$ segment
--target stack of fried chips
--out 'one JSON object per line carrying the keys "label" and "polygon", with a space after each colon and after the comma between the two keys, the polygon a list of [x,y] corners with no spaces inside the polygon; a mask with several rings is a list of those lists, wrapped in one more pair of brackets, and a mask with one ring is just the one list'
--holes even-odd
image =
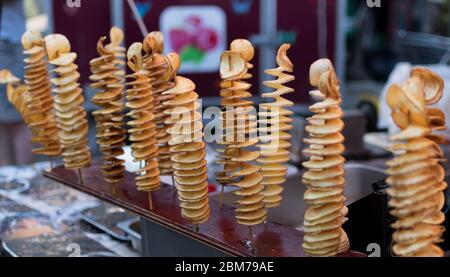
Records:
{"label": "stack of fried chips", "polygon": [[286,178],[288,169],[284,163],[289,162],[290,158],[291,136],[288,132],[293,128],[291,116],[293,112],[285,108],[293,106],[293,103],[282,96],[294,92],[292,88],[286,87],[285,84],[291,81],[295,80],[295,76],[288,74],[293,72],[293,65],[286,54],[291,45],[285,44],[280,47],[277,56],[277,60],[278,68],[266,70],[266,73],[277,78],[276,80],[263,82],[268,87],[274,89],[274,92],[262,94],[262,97],[271,99],[273,102],[264,103],[260,105],[259,118],[259,128],[261,145],[259,145],[261,157],[257,160],[261,167],[261,172],[264,178],[262,183],[265,187],[263,194],[265,197],[264,201],[267,208],[275,208],[281,206],[283,188],[282,185],[286,182]]}
{"label": "stack of fried chips", "polygon": [[250,226],[261,224],[266,220],[267,212],[262,192],[265,188],[262,183],[263,177],[258,166],[253,163],[259,156],[259,151],[248,149],[258,144],[257,131],[257,116],[252,101],[247,99],[253,95],[248,91],[251,86],[247,81],[253,76],[247,71],[254,67],[250,62],[254,56],[254,48],[248,40],[239,39],[232,42],[230,51],[226,51],[221,58],[221,94],[223,98],[221,102],[224,139],[222,144],[226,145],[225,149],[219,150],[219,164],[224,164],[224,171],[217,174],[217,180],[221,183],[237,187],[239,189],[233,194],[239,197],[236,203],[236,219],[239,224]]}
{"label": "stack of fried chips", "polygon": [[59,130],[59,139],[62,146],[62,151],[65,167],[68,169],[79,169],[87,167],[91,164],[91,155],[88,143],[88,122],[86,116],[86,112],[83,107],[84,101],[83,91],[78,82],[80,75],[78,71],[78,66],[74,63],[77,57],[76,53],[71,52],[71,48],[70,43],[65,36],[58,34],[46,36],[45,43],[49,59],[49,63],[56,67],[53,71],[57,77],[50,80],[56,86],[53,88],[54,96],[54,104],[57,126]]}
{"label": "stack of fried chips", "polygon": [[445,114],[438,109],[426,107],[437,103],[441,99],[444,86],[443,80],[437,75],[427,69],[417,68],[412,71],[410,79],[400,86],[394,85],[388,90],[387,101],[392,110],[392,118],[401,131],[390,138],[395,142],[390,148],[397,156],[386,164],[390,167],[386,172],[391,176],[386,180],[390,187],[387,191],[391,198],[388,205],[392,208],[391,213],[396,219],[392,227],[396,230],[393,235],[394,244],[393,249],[395,255],[407,257],[442,257],[445,253],[436,245],[441,242],[444,229],[441,225],[445,220],[445,216],[442,210],[445,204],[444,190],[448,187],[444,181],[445,171],[439,163],[443,158],[443,154],[438,145],[443,142],[443,138],[433,133],[433,131],[445,129]]}
{"label": "stack of fried chips", "polygon": [[6,84],[7,86],[6,90],[7,96],[8,101],[13,105],[16,110],[21,116],[26,124],[29,125],[33,124],[34,119],[30,115],[30,110],[28,105],[30,98],[29,94],[27,91],[27,86],[21,83],[19,78],[15,77],[9,70],[5,69],[0,71],[0,84]]}
{"label": "stack of fried chips", "polygon": [[135,162],[140,162],[142,167],[137,171],[136,184],[138,190],[146,192],[152,192],[160,189],[160,173],[158,167],[158,163],[156,159],[158,155],[158,148],[156,138],[156,127],[154,123],[155,116],[153,113],[153,96],[151,82],[148,72],[143,69],[142,43],[134,43],[128,50],[128,66],[134,73],[126,77],[133,79],[127,83],[127,86],[126,107],[131,110],[127,115],[133,119],[127,123],[131,127],[128,131],[131,143],[132,153]]}
{"label": "stack of fried chips", "polygon": [[61,146],[59,142],[58,131],[53,110],[53,99],[51,93],[51,86],[48,73],[48,63],[46,59],[47,54],[41,34],[37,32],[27,31],[22,37],[22,44],[26,58],[24,59],[25,67],[25,82],[29,97],[28,107],[30,111],[30,116],[33,117],[33,123],[29,125],[32,132],[31,142],[42,146],[32,150],[34,154],[38,154],[53,157],[61,155]]}
{"label": "stack of fried chips", "polygon": [[345,160],[342,156],[345,150],[343,143],[344,139],[341,133],[344,127],[342,119],[343,113],[340,107],[342,101],[339,90],[339,82],[332,64],[329,60],[323,59],[315,62],[310,68],[310,81],[311,85],[320,89],[310,93],[313,96],[322,100],[309,108],[315,115],[308,119],[309,124],[306,129],[310,136],[304,143],[309,144],[309,148],[303,152],[311,158],[302,165],[309,170],[303,176],[303,183],[308,187],[303,198],[308,207],[304,219],[304,228],[305,234],[303,248],[306,254],[310,256],[334,256],[341,252],[349,250],[349,241],[342,226],[345,222],[348,210],[345,206],[344,187],[345,183],[344,172],[344,166]]}
{"label": "stack of fried chips", "polygon": [[[117,66],[122,69],[124,69],[126,62],[125,63],[126,53],[126,48],[122,45],[124,40],[124,35],[123,31],[119,28],[115,26],[114,26],[110,29],[110,33],[109,35],[110,39],[110,43],[105,46],[106,49],[113,52],[115,59],[113,63]],[[116,75],[124,76],[126,72],[124,72],[118,71],[120,72],[116,72]]]}
{"label": "stack of fried chips", "polygon": [[93,113],[97,124],[96,131],[97,142],[99,146],[103,156],[104,163],[101,168],[105,181],[112,184],[117,183],[124,177],[125,171],[124,160],[117,158],[124,154],[123,148],[126,138],[126,131],[124,127],[124,73],[121,69],[118,61],[122,58],[116,56],[116,52],[111,49],[105,48],[104,43],[107,37],[103,37],[98,41],[97,52],[101,57],[91,60],[90,65],[92,74],[89,79],[93,82],[90,87],[100,90],[90,101],[101,108]]}
{"label": "stack of fried chips", "polygon": [[165,91],[174,87],[173,77],[169,73],[174,70],[169,68],[170,64],[167,59],[167,57],[162,56],[163,47],[164,47],[162,34],[159,32],[151,32],[145,39],[143,44],[144,54],[144,69],[148,72],[154,101],[153,106],[153,112],[155,116],[154,122],[156,126],[156,138],[159,150],[158,155],[158,162],[161,175],[172,175],[174,171],[171,159],[171,154],[168,143],[170,139],[170,136],[166,130],[171,127],[166,122],[169,116],[165,113],[166,107],[164,103],[174,97],[170,94],[166,95],[161,94]]}
{"label": "stack of fried chips", "polygon": [[199,111],[198,95],[195,91],[195,85],[191,80],[179,76],[175,78],[175,87],[163,93],[163,95],[173,95],[173,100],[165,101],[165,105],[171,108],[165,111],[169,116],[168,122],[171,126],[167,131],[170,135],[170,139],[169,144],[173,162],[175,181],[183,217],[189,220],[196,225],[204,223],[208,220],[210,215],[208,182],[206,157],[205,144],[203,140],[203,130],[202,117]]}

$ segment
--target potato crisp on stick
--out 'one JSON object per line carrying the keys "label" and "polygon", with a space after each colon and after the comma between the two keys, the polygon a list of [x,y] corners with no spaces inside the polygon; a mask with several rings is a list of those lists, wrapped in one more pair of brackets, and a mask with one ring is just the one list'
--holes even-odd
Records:
{"label": "potato crisp on stick", "polygon": [[406,257],[444,257],[444,251],[437,245],[441,242],[444,229],[441,225],[445,220],[445,216],[442,210],[445,204],[445,197],[444,192],[448,186],[444,181],[445,173],[440,163],[444,157],[439,145],[445,140],[432,132],[445,129],[445,114],[438,109],[429,106],[437,103],[442,97],[444,82],[438,75],[424,68],[417,68],[412,71],[409,79],[404,84],[391,86],[387,94],[387,101],[392,111],[392,118],[401,131],[390,138],[395,143],[389,147],[397,156],[386,164],[390,167],[386,172],[390,177],[386,180],[390,187],[387,192],[391,198],[389,202],[391,213],[397,220],[391,225],[395,230],[393,237],[394,242],[393,251],[395,255]]}

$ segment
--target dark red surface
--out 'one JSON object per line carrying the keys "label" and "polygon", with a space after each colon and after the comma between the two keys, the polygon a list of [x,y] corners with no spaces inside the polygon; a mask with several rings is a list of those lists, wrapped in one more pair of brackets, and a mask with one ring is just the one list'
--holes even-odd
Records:
{"label": "dark red surface", "polygon": [[288,99],[295,102],[310,102],[309,93],[310,88],[309,84],[309,69],[311,64],[318,59],[323,58],[328,58],[334,62],[335,55],[336,19],[336,15],[337,1],[327,1],[327,56],[320,56],[319,52],[318,39],[319,30],[317,12],[318,0],[298,1],[294,1],[282,0],[278,2],[278,30],[283,31],[295,32],[297,36],[292,48],[289,52],[289,56],[294,65],[294,74],[297,79],[288,85],[296,89],[295,93],[286,95]]}
{"label": "dark red surface", "polygon": [[[84,185],[80,184],[77,172],[68,170],[61,167],[56,168],[51,172],[45,172],[44,175],[49,178],[63,183],[71,187],[99,198],[128,210],[152,221],[174,230],[194,239],[235,256],[282,257],[303,257],[302,245],[303,233],[294,229],[269,222],[265,225],[258,226],[253,229],[256,234],[253,244],[253,250],[246,247],[245,242],[248,236],[248,228],[235,223],[233,208],[225,205],[221,210],[217,202],[211,200],[211,216],[209,221],[200,227],[200,232],[195,232],[195,227],[181,217],[176,193],[171,186],[163,184],[160,190],[152,194],[154,210],[149,211],[148,194],[136,190],[134,183],[134,175],[128,172],[123,181],[117,185],[116,196],[112,192],[112,187],[104,181],[98,165],[82,170]],[[361,254],[352,252],[342,256],[353,257],[361,257]]]}
{"label": "dark red surface", "polygon": [[[259,1],[253,1],[249,14],[238,15],[233,13],[230,1],[226,0],[154,0],[151,5],[151,9],[144,18],[146,25],[150,31],[160,30],[159,22],[161,13],[167,8],[171,6],[212,5],[216,5],[223,9],[227,16],[227,38],[228,42],[238,38],[249,38],[250,36],[259,32]],[[217,71],[216,73],[207,73],[183,74],[183,76],[190,78],[197,84],[197,91],[201,97],[210,96],[219,96],[220,86],[220,76]],[[136,41],[142,41],[142,35],[127,3],[124,0],[124,13],[126,40],[127,46]],[[256,48],[255,59],[251,62],[255,65],[255,70],[251,70],[255,77],[251,81],[253,85],[252,93],[257,95],[258,81],[257,70],[259,62],[258,60],[259,50]],[[142,2],[147,2],[144,0],[138,0]]]}
{"label": "dark red surface", "polygon": [[97,42],[100,37],[108,35],[111,26],[110,9],[109,1],[105,0],[87,1],[81,0],[81,8],[71,8],[67,6],[67,0],[57,0],[53,2],[54,32],[67,36],[71,43],[72,51],[76,52],[78,56],[76,62],[82,75],[80,80],[83,84],[88,82],[90,73],[89,61],[98,56],[96,49]]}
{"label": "dark red surface", "polygon": [[[77,63],[80,67],[82,84],[87,83],[90,74],[89,61],[97,56],[96,45],[99,38],[108,34],[111,25],[110,0],[81,1],[82,5],[80,8],[68,8],[65,0],[54,0],[53,4],[54,26],[55,32],[63,34],[69,38],[74,52],[78,53]],[[318,35],[317,0],[297,1],[280,0],[278,4],[278,31],[296,32],[297,36],[292,49],[289,54],[295,66],[295,75],[297,79],[290,84],[297,92],[287,97],[296,102],[309,102],[308,87],[308,73],[310,64],[319,57],[318,50]],[[150,1],[142,0],[136,0],[136,2],[151,2],[151,8],[144,18],[145,23],[150,31],[159,30],[159,21],[161,12],[169,6],[192,5],[216,5],[222,8],[227,16],[227,38],[229,42],[237,38],[248,38],[252,35],[259,33],[259,14],[260,6],[259,1],[253,0],[248,14],[234,14],[230,0],[154,0]],[[197,85],[197,92],[202,96],[219,96],[219,86],[220,78],[218,72],[206,74],[187,74]],[[123,1],[126,44],[127,46],[136,41],[142,41],[142,36],[139,29],[125,0],[114,0]],[[327,16],[328,28],[327,50],[329,59],[334,59],[336,1],[328,1]],[[258,73],[258,46],[254,62],[255,68],[252,72],[254,75],[252,93],[256,95],[258,91],[259,78]]]}
{"label": "dark red surface", "polygon": [[[279,0],[278,5],[278,31],[296,32],[297,36],[289,55],[294,63],[296,80],[289,84],[296,89],[296,93],[287,96],[291,101],[306,103],[310,101],[308,91],[310,90],[308,78],[310,65],[317,59],[326,57],[320,57],[318,52],[318,29],[317,0],[297,1]],[[227,16],[227,38],[228,42],[238,38],[247,38],[260,32],[260,1],[253,0],[248,14],[236,14],[232,9],[232,0],[152,0],[150,10],[144,19],[149,31],[159,30],[159,23],[161,12],[169,6],[196,5],[215,5],[223,9]],[[197,91],[201,97],[210,96],[219,96],[219,88],[220,79],[218,71],[217,73],[183,74],[194,81],[197,86]],[[327,56],[333,61],[335,54],[335,37],[336,1],[327,1]],[[124,0],[124,14],[127,45],[137,41],[142,41],[142,35],[128,5]],[[254,77],[251,81],[253,85],[251,91],[254,95],[258,95],[258,85],[260,81],[258,72],[259,62],[259,47],[256,47],[256,54],[252,63],[256,66],[252,73]],[[145,0],[136,0],[136,2],[149,2]]]}

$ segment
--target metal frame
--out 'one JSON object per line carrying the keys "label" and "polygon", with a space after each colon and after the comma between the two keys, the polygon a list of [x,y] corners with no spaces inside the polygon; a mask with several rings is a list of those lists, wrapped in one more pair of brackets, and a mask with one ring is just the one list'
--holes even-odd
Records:
{"label": "metal frame", "polygon": [[265,69],[275,67],[275,61],[273,57],[274,53],[276,53],[276,45],[278,41],[277,35],[278,27],[277,20],[278,22],[278,0],[261,0],[260,5],[260,29],[261,33],[257,36],[253,38],[260,47],[260,51],[259,62],[260,62],[259,71],[260,80],[259,85],[259,91],[262,92],[267,91],[267,88],[263,85],[263,81],[270,79],[265,73]]}
{"label": "metal frame", "polygon": [[124,29],[125,25],[124,20],[124,15],[123,11],[124,7],[123,2],[122,0],[110,0],[110,8],[111,20],[111,24],[112,26],[116,26],[122,29]]}
{"label": "metal frame", "polygon": [[450,37],[436,35],[424,33],[414,32],[403,30],[399,30],[397,34],[398,38],[399,38],[401,43],[412,46],[427,48],[435,49],[444,51],[444,54],[440,60],[439,64],[444,65],[448,64],[450,61]]}
{"label": "metal frame", "polygon": [[346,14],[348,6],[348,0],[337,0],[336,22],[336,26],[335,57],[335,65],[336,71],[340,79],[341,94],[344,100],[346,97],[346,49],[347,45],[346,41],[347,23],[347,19]]}
{"label": "metal frame", "polygon": [[[142,235],[141,249],[143,257],[231,257],[231,255],[222,251],[212,247],[185,235],[151,221],[145,218],[141,217],[141,237]],[[170,247],[168,247],[168,242],[170,242]]]}
{"label": "metal frame", "polygon": [[48,27],[47,32],[50,34],[54,33],[54,23],[53,6],[53,1],[51,0],[45,0],[43,5],[45,14],[47,15],[48,21]]}

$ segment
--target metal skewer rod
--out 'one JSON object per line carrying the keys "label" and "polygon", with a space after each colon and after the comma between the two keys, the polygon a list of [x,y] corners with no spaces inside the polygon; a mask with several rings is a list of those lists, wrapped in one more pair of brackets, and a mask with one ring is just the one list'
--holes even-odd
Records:
{"label": "metal skewer rod", "polygon": [[249,234],[248,232],[249,238],[251,238],[252,241],[254,237],[253,228],[252,226],[248,226],[248,228]]}
{"label": "metal skewer rod", "polygon": [[134,0],[127,0],[128,3],[135,19],[144,38],[148,35],[149,32],[141,16]]}
{"label": "metal skewer rod", "polygon": [[247,241],[248,239],[248,244],[249,248],[252,252],[253,254],[254,248],[253,246],[254,240],[255,235],[253,231],[253,227],[252,226],[248,226],[248,233],[247,237],[248,235]]}

